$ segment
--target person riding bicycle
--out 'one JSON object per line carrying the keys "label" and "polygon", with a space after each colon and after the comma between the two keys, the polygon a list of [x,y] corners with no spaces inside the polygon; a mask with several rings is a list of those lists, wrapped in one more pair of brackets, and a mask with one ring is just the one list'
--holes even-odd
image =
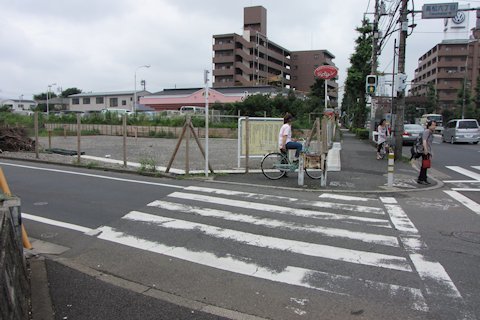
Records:
{"label": "person riding bicycle", "polygon": [[282,153],[287,153],[287,149],[296,149],[294,162],[298,162],[298,159],[302,150],[302,144],[293,140],[292,139],[292,131],[291,127],[294,117],[290,113],[286,113],[284,117],[284,123],[279,132],[279,148]]}
{"label": "person riding bicycle", "polygon": [[378,134],[377,145],[377,160],[383,159],[380,153],[380,152],[384,147],[387,137],[387,132],[386,119],[381,119],[380,123],[378,126],[377,130]]}

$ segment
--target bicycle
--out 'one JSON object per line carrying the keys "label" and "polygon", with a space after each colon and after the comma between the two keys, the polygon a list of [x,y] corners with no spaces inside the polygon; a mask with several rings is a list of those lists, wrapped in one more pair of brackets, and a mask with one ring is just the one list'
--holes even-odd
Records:
{"label": "bicycle", "polygon": [[[265,177],[272,180],[276,180],[281,178],[287,174],[287,172],[295,172],[299,167],[299,162],[293,162],[289,160],[288,155],[288,149],[286,153],[278,152],[273,152],[268,154],[263,157],[261,164],[261,170]],[[307,176],[313,179],[318,179],[322,178],[322,170],[318,168],[308,168],[304,167],[304,170]],[[304,147],[303,151],[302,151],[300,156],[305,158],[305,155],[309,153],[308,147]]]}
{"label": "bicycle", "polygon": [[386,155],[390,152],[391,144],[391,138],[389,137],[387,137],[387,139],[384,143],[383,147],[380,150],[380,154],[379,152],[380,158],[380,159],[384,159]]}

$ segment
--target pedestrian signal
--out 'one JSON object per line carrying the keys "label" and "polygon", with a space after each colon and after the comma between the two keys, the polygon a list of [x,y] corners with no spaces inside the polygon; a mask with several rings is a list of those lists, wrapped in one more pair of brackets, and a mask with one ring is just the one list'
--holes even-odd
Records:
{"label": "pedestrian signal", "polygon": [[367,75],[366,80],[366,93],[370,95],[374,95],[376,93],[377,89],[377,76],[375,75]]}

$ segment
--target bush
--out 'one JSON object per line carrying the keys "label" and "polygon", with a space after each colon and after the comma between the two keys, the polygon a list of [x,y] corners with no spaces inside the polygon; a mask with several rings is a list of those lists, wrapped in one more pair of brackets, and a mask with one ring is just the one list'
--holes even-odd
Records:
{"label": "bush", "polygon": [[360,139],[368,139],[369,137],[369,130],[361,128],[357,128],[356,131],[356,136]]}

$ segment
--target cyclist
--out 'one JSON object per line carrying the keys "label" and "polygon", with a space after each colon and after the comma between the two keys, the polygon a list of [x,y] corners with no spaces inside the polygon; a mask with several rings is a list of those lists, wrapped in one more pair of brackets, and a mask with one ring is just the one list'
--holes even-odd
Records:
{"label": "cyclist", "polygon": [[381,119],[380,123],[378,126],[377,130],[378,134],[377,145],[377,160],[383,159],[380,153],[380,152],[384,147],[385,141],[386,143],[387,134],[386,119]]}
{"label": "cyclist", "polygon": [[282,153],[287,153],[287,149],[296,149],[294,162],[298,162],[298,159],[302,150],[302,144],[293,140],[292,139],[292,131],[291,127],[294,117],[290,113],[286,113],[284,117],[284,123],[279,132],[279,148]]}

